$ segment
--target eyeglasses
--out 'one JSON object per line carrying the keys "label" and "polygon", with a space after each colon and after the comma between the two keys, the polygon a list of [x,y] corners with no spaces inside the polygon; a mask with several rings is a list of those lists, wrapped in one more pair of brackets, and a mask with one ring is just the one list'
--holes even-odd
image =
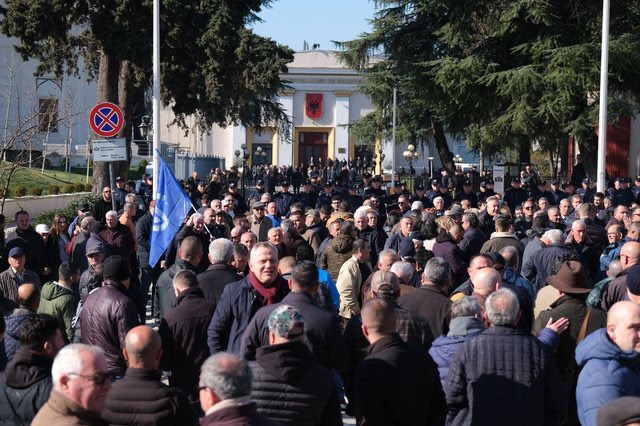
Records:
{"label": "eyeglasses", "polygon": [[204,386],[199,386],[198,391],[201,392],[201,391],[206,389],[209,387],[207,386],[202,385]]}
{"label": "eyeglasses", "polygon": [[530,210],[534,208],[531,206],[525,206],[524,209],[526,210]]}
{"label": "eyeglasses", "polygon": [[67,374],[70,376],[77,376],[93,382],[99,386],[104,386],[106,382],[113,383],[116,377],[115,373],[105,372],[97,372],[92,375],[91,376],[73,373]]}

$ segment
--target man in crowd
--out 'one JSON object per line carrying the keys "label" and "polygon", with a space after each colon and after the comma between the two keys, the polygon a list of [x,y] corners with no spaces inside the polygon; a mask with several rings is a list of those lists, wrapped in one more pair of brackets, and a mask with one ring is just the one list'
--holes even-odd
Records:
{"label": "man in crowd", "polygon": [[125,341],[124,356],[128,365],[124,378],[114,383],[107,399],[103,417],[111,424],[173,424],[196,425],[195,414],[192,410],[185,395],[177,389],[165,385],[161,380],[161,372],[158,368],[162,352],[161,338],[158,333],[148,326],[142,325],[132,329],[127,333]]}
{"label": "man in crowd", "polygon": [[7,360],[11,360],[19,347],[19,334],[22,323],[31,316],[35,316],[40,303],[40,288],[34,284],[29,283],[21,285],[18,289],[18,305],[11,301],[9,301],[15,309],[8,309],[9,315],[5,317],[6,329],[4,341],[4,347]]}
{"label": "man in crowd", "polygon": [[250,363],[254,378],[252,395],[258,406],[258,411],[281,424],[294,426],[304,424],[342,425],[336,385],[331,374],[316,361],[304,340],[306,327],[306,322],[299,310],[283,303],[270,313],[267,320],[268,330],[268,345],[258,348],[256,354],[256,361]]}
{"label": "man in crowd", "polygon": [[19,247],[13,247],[8,253],[9,268],[0,274],[0,289],[4,297],[16,303],[18,302],[18,287],[25,283],[30,283],[34,284],[39,288],[42,286],[39,278],[35,271],[26,268],[26,251]]}
{"label": "man in crowd", "polygon": [[0,424],[31,424],[37,412],[46,402],[50,395],[52,386],[51,369],[54,358],[65,345],[64,337],[57,319],[51,316],[42,314],[30,316],[22,323],[19,333],[21,346],[0,377]]}
{"label": "man in crowd", "polygon": [[443,424],[446,410],[442,388],[435,363],[429,355],[403,342],[396,333],[396,309],[385,299],[373,299],[365,303],[362,312],[362,331],[371,345],[367,348],[367,356],[357,369],[355,387],[357,396],[356,403],[367,424],[389,425],[394,424]]}
{"label": "man in crowd", "polygon": [[[551,351],[530,334],[519,331],[515,327],[521,313],[517,297],[511,290],[501,289],[489,296],[486,302],[486,316],[491,325],[488,330],[463,344],[450,366],[445,386],[448,409],[448,422],[476,424],[508,425],[519,424],[530,425],[559,424],[563,407],[561,382]],[[500,410],[495,410],[496,397],[502,402]]]}
{"label": "man in crowd", "polygon": [[173,285],[177,299],[177,306],[168,310],[162,319],[159,328],[159,333],[162,339],[162,346],[163,350],[160,365],[165,371],[170,371],[169,384],[178,388],[189,398],[192,405],[197,409],[198,391],[197,387],[200,368],[209,355],[209,349],[207,345],[207,330],[215,309],[215,303],[204,298],[203,292],[198,285],[198,279],[192,271],[182,270],[176,274],[173,280]]}
{"label": "man in crowd", "polygon": [[34,418],[32,426],[73,425],[104,425],[108,424],[100,415],[104,408],[108,394],[111,388],[113,377],[112,373],[108,371],[104,353],[100,347],[81,344],[72,344],[62,349],[55,358],[52,367],[52,373],[53,389],[47,402]]}
{"label": "man in crowd", "polygon": [[597,412],[600,407],[617,398],[625,396],[640,396],[640,306],[629,301],[622,301],[613,305],[607,314],[607,326],[592,333],[581,342],[576,349],[575,357],[578,365],[582,367],[578,380],[576,394],[579,420],[581,424],[587,426],[595,426]]}
{"label": "man in crowd", "polygon": [[72,324],[79,301],[78,286],[80,276],[78,268],[73,263],[63,262],[58,269],[58,280],[56,281],[47,283],[42,289],[41,296],[41,301],[38,309],[38,313],[51,315],[57,318],[63,326],[63,330],[69,342],[73,340],[74,331]]}
{"label": "man in crowd", "polygon": [[[207,270],[198,274],[198,284],[203,293],[205,298],[215,304],[219,301],[225,286],[238,280],[238,272],[232,264],[234,259],[234,244],[229,240],[220,238],[213,241],[209,246],[209,257],[210,265]],[[279,228],[273,228],[270,231],[274,230]]]}
{"label": "man in crowd", "polygon": [[250,231],[256,236],[258,241],[261,242],[267,241],[269,228],[270,230],[273,225],[272,219],[265,217],[265,203],[259,201],[255,201],[252,206],[252,210],[253,214],[249,217],[250,227],[251,225]]}
{"label": "man in crowd", "polygon": [[360,313],[360,307],[359,302],[360,296],[360,292],[362,285],[367,279],[371,273],[371,267],[368,261],[370,256],[370,250],[369,243],[362,239],[358,239],[353,244],[353,254],[341,267],[336,281],[336,285],[340,295],[341,304],[339,310],[340,315],[346,323],[351,316]]}
{"label": "man in crowd", "polygon": [[278,262],[277,251],[268,243],[264,242],[256,244],[251,252],[249,262],[250,274],[242,279],[225,287],[210,324],[208,331],[208,345],[212,354],[225,351],[241,354],[241,338],[248,324],[260,307],[280,302],[288,292],[287,283],[278,275]]}
{"label": "man in crowd", "polygon": [[109,373],[122,377],[126,369],[126,363],[122,351],[125,345],[126,334],[133,328],[140,324],[135,304],[129,295],[131,273],[127,262],[120,256],[109,256],[104,262],[103,269],[103,285],[88,295],[80,314],[82,342],[87,344],[102,347],[101,359]]}

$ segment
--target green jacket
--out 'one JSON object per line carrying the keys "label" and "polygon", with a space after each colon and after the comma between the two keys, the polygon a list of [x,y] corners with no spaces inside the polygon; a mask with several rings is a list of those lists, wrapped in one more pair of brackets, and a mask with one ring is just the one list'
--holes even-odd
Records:
{"label": "green jacket", "polygon": [[37,312],[51,315],[58,318],[64,325],[64,330],[70,342],[73,337],[72,321],[76,311],[79,300],[79,296],[74,292],[54,282],[49,282],[43,286],[41,293],[41,301]]}

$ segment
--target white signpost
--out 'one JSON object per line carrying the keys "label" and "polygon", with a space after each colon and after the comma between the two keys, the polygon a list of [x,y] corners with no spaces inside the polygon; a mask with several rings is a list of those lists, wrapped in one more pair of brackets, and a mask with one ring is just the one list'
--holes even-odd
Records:
{"label": "white signpost", "polygon": [[126,148],[126,140],[122,137],[117,139],[99,140],[95,140],[92,142],[93,150],[93,162],[104,161],[108,162],[117,161],[126,161],[127,157]]}
{"label": "white signpost", "polygon": [[493,168],[494,192],[501,194],[504,194],[505,188],[505,184],[504,180],[505,174],[505,169],[504,165],[494,165]]}

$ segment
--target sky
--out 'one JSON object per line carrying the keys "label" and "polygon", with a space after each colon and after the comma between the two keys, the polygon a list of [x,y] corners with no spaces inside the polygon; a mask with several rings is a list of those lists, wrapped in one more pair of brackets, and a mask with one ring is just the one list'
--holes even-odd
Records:
{"label": "sky", "polygon": [[302,50],[305,39],[310,47],[314,44],[320,44],[320,49],[327,50],[335,50],[332,40],[341,41],[347,41],[357,38],[362,32],[369,31],[370,27],[368,22],[373,16],[375,9],[373,0],[274,0],[270,7],[262,11],[259,15],[265,22],[254,25],[253,29],[257,34],[271,38],[296,50]]}

